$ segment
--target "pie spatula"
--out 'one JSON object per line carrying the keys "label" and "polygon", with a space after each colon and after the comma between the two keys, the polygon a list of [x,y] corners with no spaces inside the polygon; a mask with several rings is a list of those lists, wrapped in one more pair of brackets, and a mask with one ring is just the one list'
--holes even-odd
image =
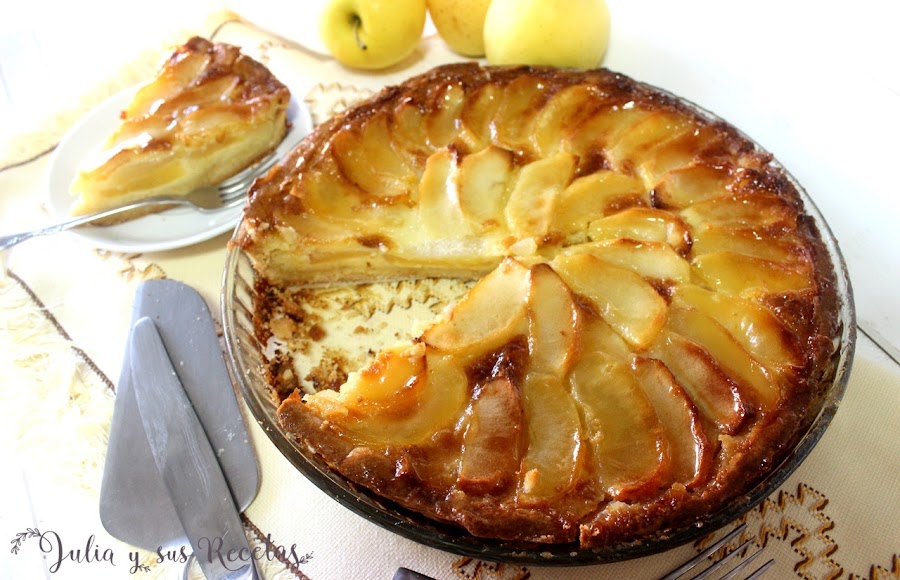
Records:
{"label": "pie spatula", "polygon": [[[154,280],[144,282],[138,287],[131,324],[146,316],[153,321],[174,369],[214,452],[238,510],[243,511],[253,500],[259,488],[259,473],[255,455],[242,418],[224,360],[212,317],[202,297],[191,287],[173,280]],[[117,389],[100,497],[100,517],[105,529],[113,536],[131,545],[152,551],[188,545],[189,541],[159,470],[142,424],[133,383],[130,345],[126,347],[125,359]]]}

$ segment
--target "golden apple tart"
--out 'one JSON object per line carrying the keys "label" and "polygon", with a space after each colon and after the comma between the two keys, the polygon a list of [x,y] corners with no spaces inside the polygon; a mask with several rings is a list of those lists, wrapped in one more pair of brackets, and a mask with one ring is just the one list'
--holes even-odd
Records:
{"label": "golden apple tart", "polygon": [[400,506],[480,537],[526,545],[564,544],[587,550],[637,542],[700,519],[751,487],[777,465],[820,409],[824,390],[832,379],[840,324],[834,265],[792,182],[765,153],[735,129],[654,88],[604,70],[582,72],[547,68],[491,68],[459,63],[438,68],[381,93],[323,124],[254,187],[233,244],[250,257],[256,276],[254,330],[267,355],[267,379],[278,402],[277,420],[300,448],[322,460],[334,473]]}
{"label": "golden apple tart", "polygon": [[183,195],[204,187],[215,185],[236,174],[274,150],[285,136],[290,92],[264,65],[241,53],[238,47],[194,37],[174,51],[153,80],[140,88],[126,109],[121,112],[122,122],[97,154],[89,157],[71,185],[71,192],[76,197],[70,213],[77,215],[97,212],[158,195]]}

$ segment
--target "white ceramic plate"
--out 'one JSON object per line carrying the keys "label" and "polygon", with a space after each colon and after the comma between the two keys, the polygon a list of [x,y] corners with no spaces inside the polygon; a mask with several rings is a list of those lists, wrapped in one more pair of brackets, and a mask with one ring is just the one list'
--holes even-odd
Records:
{"label": "white ceramic plate", "polygon": [[[69,231],[89,241],[95,247],[122,252],[151,252],[183,247],[204,241],[234,228],[241,216],[242,207],[238,206],[211,213],[203,213],[187,208],[178,208],[132,220],[118,225],[102,227],[83,226]],[[70,219],[69,209],[73,201],[69,188],[83,160],[99,148],[120,122],[119,114],[129,103],[137,88],[133,88],[114,95],[89,113],[64,136],[51,159],[48,174],[49,209],[52,219],[60,222]],[[288,108],[288,118],[292,125],[287,135],[277,149],[278,158],[284,157],[312,128],[312,119],[307,107],[293,97]]]}

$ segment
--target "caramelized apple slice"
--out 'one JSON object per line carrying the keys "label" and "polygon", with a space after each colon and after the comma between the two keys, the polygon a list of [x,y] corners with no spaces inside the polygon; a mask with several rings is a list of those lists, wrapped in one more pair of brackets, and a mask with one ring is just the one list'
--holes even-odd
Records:
{"label": "caramelized apple slice", "polygon": [[759,236],[754,230],[713,227],[708,227],[694,232],[694,243],[691,250],[695,256],[721,251],[726,251],[777,262],[795,262],[803,258],[805,250],[797,238],[792,235],[787,235],[777,238]]}
{"label": "caramelized apple slice", "polygon": [[812,274],[809,264],[785,264],[725,251],[720,251],[696,257],[692,263],[696,276],[710,286],[726,293],[740,294],[744,291],[774,293],[807,289],[813,285]]}
{"label": "caramelized apple slice", "polygon": [[585,451],[578,408],[559,376],[530,372],[522,385],[522,397],[528,445],[522,465],[522,475],[518,495],[519,502],[526,505],[545,501],[570,489],[584,474]]}
{"label": "caramelized apple slice", "polygon": [[638,241],[626,238],[585,243],[567,247],[563,252],[564,255],[571,255],[589,253],[612,265],[631,270],[645,278],[678,282],[690,282],[691,265],[668,245],[660,242]]}
{"label": "caramelized apple slice", "polygon": [[529,321],[530,325],[529,334],[530,372],[545,373],[561,377],[566,374],[577,353],[580,315],[569,289],[547,264],[538,264],[531,269],[531,286],[528,298]]}
{"label": "caramelized apple slice", "polygon": [[126,121],[150,113],[154,105],[161,102],[168,103],[181,92],[201,78],[201,74],[214,60],[212,54],[205,50],[200,50],[185,50],[177,51],[164,66],[162,73],[150,83],[146,84],[139,89],[132,100],[124,110]]}
{"label": "caramelized apple slice", "polygon": [[780,369],[799,366],[803,363],[802,353],[786,328],[769,310],[758,304],[739,297],[712,292],[695,285],[684,284],[676,287],[673,297],[673,304],[693,308],[706,314],[717,321],[755,358],[759,360],[767,367]]}
{"label": "caramelized apple slice", "polygon": [[649,356],[663,362],[673,374],[678,382],[687,392],[702,414],[716,425],[720,431],[730,435],[737,434],[751,410],[742,397],[738,385],[726,375],[707,351],[695,343],[669,330],[664,330],[649,352]]}
{"label": "caramelized apple slice", "polygon": [[408,193],[413,190],[418,179],[418,173],[406,157],[400,155],[392,146],[393,141],[388,125],[387,113],[384,113],[371,117],[364,127],[343,128],[334,134],[331,141],[331,150],[337,164],[344,176],[374,197],[385,198]]}
{"label": "caramelized apple slice", "polygon": [[759,193],[719,197],[696,203],[681,212],[685,221],[695,229],[701,229],[710,225],[729,228],[748,228],[773,234],[796,230],[796,210],[781,197],[774,194]]}
{"label": "caramelized apple slice", "polygon": [[655,147],[651,156],[646,157],[636,166],[636,173],[642,177],[646,184],[658,184],[667,173],[698,163],[704,163],[712,165],[722,165],[720,158],[724,152],[726,156],[731,153],[727,150],[729,137],[724,136],[722,131],[714,126],[698,126],[692,131],[686,132]]}
{"label": "caramelized apple slice", "polygon": [[541,78],[524,74],[512,81],[502,89],[502,97],[491,126],[491,131],[494,136],[494,143],[516,151],[527,151],[531,145],[530,139],[533,122],[536,114],[542,107],[549,94]]}
{"label": "caramelized apple slice", "polygon": [[[622,105],[607,106],[596,110],[586,117],[569,135],[565,136],[564,148],[583,158],[588,158],[590,153],[602,149],[608,144],[615,143],[617,138],[629,128],[648,116],[648,112],[638,108],[632,103],[626,103]],[[615,167],[616,170],[622,170],[622,167]]]}
{"label": "caramelized apple slice", "polygon": [[514,169],[512,152],[492,145],[481,150],[465,156],[460,164],[455,177],[460,207],[464,216],[480,228],[488,229],[502,225],[496,220],[502,220],[503,210],[506,206],[509,195],[507,188],[512,179]]}
{"label": "caramelized apple slice", "polygon": [[733,177],[728,169],[704,165],[694,165],[667,172],[661,182],[656,185],[654,189],[655,206],[670,209],[679,209],[688,207],[696,203],[708,200],[733,195],[729,189],[733,181]]}
{"label": "caramelized apple slice", "polygon": [[529,270],[513,259],[507,258],[494,270],[479,281],[449,313],[447,317],[427,329],[422,336],[425,343],[442,351],[449,351],[474,357],[497,348],[516,336],[527,334],[527,321],[526,312],[530,281]]}
{"label": "caramelized apple slice", "polygon": [[473,90],[466,99],[460,114],[460,139],[473,151],[479,151],[487,144],[492,143],[492,124],[502,100],[502,91],[496,84],[486,84]]}
{"label": "caramelized apple slice", "polygon": [[698,411],[685,392],[665,365],[658,360],[638,357],[632,365],[639,383],[647,396],[662,426],[669,456],[672,463],[672,474],[674,481],[682,483],[689,489],[705,482],[710,475],[714,457],[714,447],[703,428]]}
{"label": "caramelized apple slice", "polygon": [[429,98],[431,102],[430,110],[425,120],[425,128],[430,146],[436,150],[447,146],[458,136],[458,129],[459,115],[465,100],[465,94],[460,84],[446,84],[432,88],[429,92]]}
{"label": "caramelized apple slice", "polygon": [[370,366],[350,378],[340,391],[322,391],[304,398],[305,404],[314,412],[324,419],[338,424],[361,443],[380,445],[421,443],[438,431],[452,427],[461,417],[468,399],[468,378],[451,357],[432,353],[419,344],[403,352],[391,351],[379,356]]}
{"label": "caramelized apple slice", "polygon": [[[128,140],[137,139],[145,142],[152,138],[164,138],[172,133],[174,124],[179,123],[183,126],[192,126],[193,131],[221,131],[220,127],[227,127],[228,123],[218,127],[213,123],[202,123],[202,119],[226,121],[228,117],[236,118],[231,122],[240,122],[245,113],[233,105],[227,105],[231,93],[242,81],[237,75],[228,74],[212,79],[205,79],[197,85],[199,77],[185,80],[185,84],[180,87],[169,87],[165,81],[169,75],[164,73],[153,82],[143,87],[124,111],[123,122],[106,140],[106,149],[112,149],[117,145],[128,147]],[[189,131],[180,138],[187,140],[192,138]],[[171,94],[172,88],[177,89]]]}
{"label": "caramelized apple slice", "polygon": [[593,220],[601,218],[618,207],[646,204],[649,200],[639,180],[622,174],[610,171],[598,171],[576,179],[561,192],[552,221],[552,230],[567,233],[581,230]]}
{"label": "caramelized apple slice", "polygon": [[416,384],[425,379],[425,346],[420,343],[405,349],[391,349],[378,354],[374,360],[361,370],[348,376],[347,382],[341,386],[340,391],[324,391],[319,395],[323,398],[334,397],[349,408],[362,414],[369,415],[384,413],[391,415],[401,415],[408,414],[416,403],[413,391],[422,386]]}
{"label": "caramelized apple slice", "polygon": [[423,124],[423,115],[418,105],[411,102],[403,102],[394,109],[389,119],[389,127],[392,138],[398,149],[403,150],[410,154],[423,159],[433,152],[433,148],[429,144]]}
{"label": "caramelized apple slice", "polygon": [[634,354],[626,341],[600,316],[582,313],[580,317],[581,328],[580,339],[580,353],[601,353],[617,362],[625,364],[631,364]]}
{"label": "caramelized apple slice", "polygon": [[[609,160],[617,167],[624,167],[629,164],[637,165],[653,151],[655,147],[690,131],[695,127],[684,115],[672,113],[659,109],[620,133],[615,140],[609,143],[605,149]],[[644,183],[647,188],[653,187],[655,183]]]}
{"label": "caramelized apple slice", "polygon": [[668,325],[672,330],[706,349],[730,378],[739,385],[744,393],[749,389],[760,410],[769,410],[775,407],[780,398],[781,391],[778,379],[750,355],[725,328],[713,319],[700,311],[678,307],[672,307],[669,312]]}
{"label": "caramelized apple slice", "polygon": [[554,213],[557,196],[570,182],[574,173],[576,158],[569,153],[560,153],[555,156],[539,160],[529,164],[522,169],[518,179],[510,194],[505,213],[507,223],[512,233],[518,237],[542,237],[549,232]]}
{"label": "caramelized apple slice", "polygon": [[501,494],[512,486],[519,471],[524,428],[522,405],[517,387],[505,376],[499,376],[476,389],[476,394],[468,412],[469,420],[465,433],[457,487],[469,495]]}
{"label": "caramelized apple slice", "polygon": [[649,401],[628,366],[615,362],[599,353],[586,353],[573,370],[570,379],[572,396],[580,403],[584,416],[584,435],[590,444],[602,488],[616,500],[625,501],[639,500],[656,494],[670,482],[669,460],[665,453],[662,427]]}
{"label": "caramelized apple slice", "polygon": [[361,224],[371,219],[371,214],[367,215],[358,209],[363,206],[370,210],[377,209],[377,204],[365,203],[370,194],[346,177],[329,149],[320,159],[316,170],[302,175],[294,185],[292,193],[296,198],[301,199],[304,206],[310,213],[329,221]]}
{"label": "caramelized apple slice", "polygon": [[461,239],[469,236],[473,233],[461,210],[456,184],[457,163],[455,152],[442,148],[429,157],[419,186],[418,205],[423,227],[433,239]]}
{"label": "caramelized apple slice", "polygon": [[584,297],[592,303],[596,310],[625,340],[638,349],[648,348],[666,322],[667,303],[649,283],[636,273],[609,264],[594,256],[586,254],[555,257],[551,265],[569,287],[577,294]]}
{"label": "caramelized apple slice", "polygon": [[534,123],[531,137],[532,147],[542,157],[547,157],[558,152],[562,144],[563,137],[570,134],[591,114],[596,111],[602,98],[600,91],[596,86],[588,85],[576,85],[563,88],[554,94],[537,115]]}
{"label": "caramelized apple slice", "polygon": [[589,237],[592,241],[623,238],[643,241],[668,243],[679,255],[686,256],[692,246],[692,237],[687,225],[679,218],[667,212],[649,208],[635,207],[608,216],[590,223]]}

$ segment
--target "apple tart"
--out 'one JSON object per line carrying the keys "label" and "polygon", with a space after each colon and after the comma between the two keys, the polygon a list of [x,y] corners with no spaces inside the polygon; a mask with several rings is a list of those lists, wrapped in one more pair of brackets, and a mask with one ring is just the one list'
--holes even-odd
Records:
{"label": "apple tart", "polygon": [[314,454],[343,478],[433,520],[460,526],[474,536],[530,545],[563,544],[595,549],[641,541],[703,518],[768,474],[790,450],[821,407],[823,392],[832,379],[840,322],[832,261],[791,180],[758,148],[735,129],[662,92],[605,69],[585,72],[547,68],[484,68],[471,63],[438,68],[383,92],[323,124],[254,187],[233,243],[249,256],[256,273],[255,329],[268,357],[268,374],[282,427],[306,453]]}
{"label": "apple tart", "polygon": [[97,212],[158,195],[183,195],[204,187],[215,185],[236,174],[274,150],[285,136],[290,92],[264,65],[241,53],[238,47],[194,37],[174,51],[153,80],[140,88],[128,106],[121,114],[122,122],[97,154],[87,160],[71,185],[71,192],[76,197],[70,213],[77,215]]}

